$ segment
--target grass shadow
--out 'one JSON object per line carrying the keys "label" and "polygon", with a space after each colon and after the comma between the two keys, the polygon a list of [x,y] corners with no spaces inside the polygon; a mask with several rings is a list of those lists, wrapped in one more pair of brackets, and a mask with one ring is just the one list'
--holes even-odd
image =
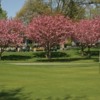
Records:
{"label": "grass shadow", "polygon": [[37,52],[32,55],[37,58],[36,61],[37,62],[69,62],[78,61],[85,60],[83,61],[90,60],[91,60],[95,62],[98,62],[98,53],[100,52],[96,51],[91,51],[91,57],[86,56],[82,56],[79,52],[79,51],[75,49],[75,50],[74,54],[71,50],[70,53],[66,53],[70,51],[65,52],[67,51],[63,52],[59,51],[56,51],[52,52],[51,59],[47,59],[45,56],[45,52]]}
{"label": "grass shadow", "polygon": [[89,100],[87,96],[77,96],[75,97],[73,97],[75,98],[71,100]]}
{"label": "grass shadow", "polygon": [[27,95],[22,93],[23,88],[22,90],[22,88],[17,88],[19,89],[9,90],[1,90],[0,93],[0,100],[32,100],[29,95],[29,93],[27,97]]}
{"label": "grass shadow", "polygon": [[85,60],[83,61],[88,60],[93,60],[94,62],[98,62],[98,59],[96,58],[84,58],[81,57],[77,58],[55,58],[49,59],[43,58],[45,59],[40,58],[42,59],[37,59],[36,62],[69,62],[78,61]]}
{"label": "grass shadow", "polygon": [[75,96],[67,95],[64,97],[54,97],[54,98],[51,96],[44,98],[37,98],[34,100],[89,100],[87,96]]}
{"label": "grass shadow", "polygon": [[91,51],[91,56],[98,56],[99,55],[99,51]]}
{"label": "grass shadow", "polygon": [[1,90],[0,93],[0,100],[89,100],[87,96],[82,96],[84,95],[80,96],[74,96],[67,94],[66,96],[62,97],[57,97],[49,96],[45,98],[38,98],[40,97],[32,99],[31,96],[33,94],[29,93],[27,94],[25,93],[24,95],[23,90],[23,88],[16,88],[18,89],[8,90]]}
{"label": "grass shadow", "polygon": [[19,55],[7,55],[9,56],[4,56],[3,55],[2,60],[25,60],[33,58],[31,56]]}

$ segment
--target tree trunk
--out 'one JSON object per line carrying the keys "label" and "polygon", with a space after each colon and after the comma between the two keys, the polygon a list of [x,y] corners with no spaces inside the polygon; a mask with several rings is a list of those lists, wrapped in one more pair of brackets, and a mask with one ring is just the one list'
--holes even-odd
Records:
{"label": "tree trunk", "polygon": [[46,58],[51,59],[51,51],[49,50],[47,51],[46,52]]}
{"label": "tree trunk", "polygon": [[91,57],[90,46],[88,46],[88,51],[87,51],[89,59]]}
{"label": "tree trunk", "polygon": [[0,51],[0,60],[2,60],[2,53]]}
{"label": "tree trunk", "polygon": [[4,51],[4,49],[2,48],[0,48],[0,60],[2,60],[2,54]]}
{"label": "tree trunk", "polygon": [[81,55],[84,56],[84,47],[85,46],[81,45]]}
{"label": "tree trunk", "polygon": [[48,43],[45,48],[46,54],[46,58],[51,59],[51,50],[50,43]]}

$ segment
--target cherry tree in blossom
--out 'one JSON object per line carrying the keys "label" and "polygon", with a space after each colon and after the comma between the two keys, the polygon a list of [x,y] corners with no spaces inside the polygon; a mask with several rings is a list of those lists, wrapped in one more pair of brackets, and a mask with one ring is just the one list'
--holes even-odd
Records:
{"label": "cherry tree in blossom", "polygon": [[55,16],[40,16],[36,18],[33,18],[32,22],[30,23],[28,27],[29,29],[28,35],[29,39],[30,39],[36,42],[40,45],[45,48],[46,53],[46,57],[49,58],[51,58],[51,49],[57,45],[65,42],[65,41],[70,35],[72,31],[71,23],[72,25],[72,23],[70,19],[66,18],[63,17],[65,16],[57,15]]}
{"label": "cherry tree in blossom", "polygon": [[90,56],[89,52],[90,54],[90,48],[97,43],[100,39],[100,19],[98,18],[95,19],[81,20],[79,22],[75,23],[74,32],[73,36],[72,36],[76,42],[77,41],[78,41],[81,47],[82,53],[84,53],[84,48],[88,47],[86,48],[88,48],[88,53]]}
{"label": "cherry tree in blossom", "polygon": [[23,41],[23,37],[22,36],[24,32],[24,28],[25,29],[22,22],[18,20],[0,20],[0,58],[1,60],[2,52],[3,54],[5,48],[10,46],[14,46],[21,45],[22,41]]}

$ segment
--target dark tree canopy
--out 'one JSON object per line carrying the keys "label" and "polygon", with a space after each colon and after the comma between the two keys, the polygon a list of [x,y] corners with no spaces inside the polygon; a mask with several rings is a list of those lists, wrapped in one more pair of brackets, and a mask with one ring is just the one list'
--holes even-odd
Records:
{"label": "dark tree canopy", "polygon": [[6,11],[2,9],[1,4],[0,5],[0,19],[6,19],[7,17],[7,12]]}

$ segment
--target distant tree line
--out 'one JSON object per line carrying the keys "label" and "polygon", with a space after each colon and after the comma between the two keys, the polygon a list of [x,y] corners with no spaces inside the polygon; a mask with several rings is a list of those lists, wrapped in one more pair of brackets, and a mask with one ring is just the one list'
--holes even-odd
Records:
{"label": "distant tree line", "polygon": [[19,18],[23,20],[26,24],[31,21],[33,17],[40,15],[52,15],[61,14],[65,16],[65,17],[67,16],[72,19],[78,20],[81,19],[94,17],[100,15],[100,1],[98,0],[26,0],[25,4],[24,5],[20,10],[20,11],[17,12],[16,17],[17,18]]}
{"label": "distant tree line", "polygon": [[23,46],[23,42],[25,38],[30,40],[33,42],[38,43],[39,46],[44,48],[45,52],[46,52],[46,56],[47,58],[51,58],[51,54],[52,48],[56,47],[57,45],[61,45],[65,43],[66,40],[70,39],[73,41],[78,43],[80,47],[83,54],[84,54],[84,49],[87,48],[88,48],[88,56],[90,53],[90,48],[94,45],[100,41],[100,17],[98,17],[94,19],[83,19],[79,21],[74,21],[71,19],[62,15],[41,15],[43,16],[34,17],[31,22],[26,25],[20,20],[16,19],[10,19],[0,20],[0,56],[2,56],[2,53],[6,50],[4,49],[10,46],[18,47]]}

